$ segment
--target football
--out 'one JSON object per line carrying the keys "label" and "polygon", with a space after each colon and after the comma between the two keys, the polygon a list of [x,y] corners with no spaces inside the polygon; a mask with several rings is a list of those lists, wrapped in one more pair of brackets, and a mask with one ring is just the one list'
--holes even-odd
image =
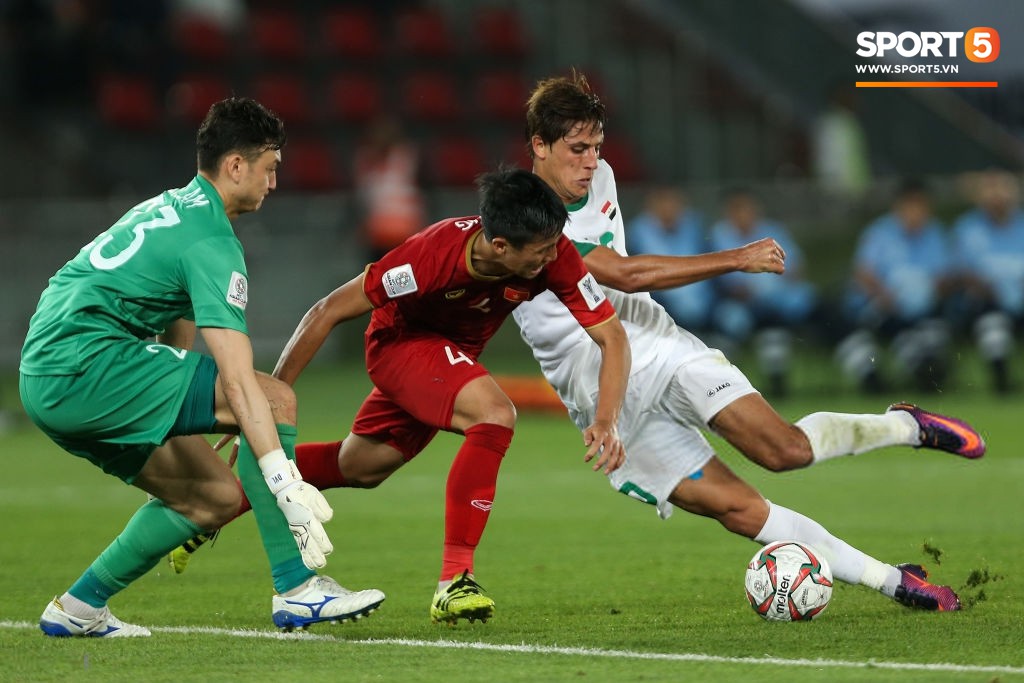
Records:
{"label": "football", "polygon": [[794,541],[778,541],[760,548],[748,564],[745,579],[746,595],[750,605],[758,615],[769,621],[800,621],[814,619],[827,608],[832,594],[833,577],[826,560],[815,550],[806,544]]}

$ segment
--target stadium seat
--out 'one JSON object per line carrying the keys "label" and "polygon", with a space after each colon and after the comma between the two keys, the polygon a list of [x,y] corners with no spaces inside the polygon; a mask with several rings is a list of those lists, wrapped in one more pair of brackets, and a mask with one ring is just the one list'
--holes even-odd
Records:
{"label": "stadium seat", "polygon": [[255,9],[250,12],[248,28],[248,45],[254,55],[265,60],[298,61],[306,55],[306,37],[299,18],[294,10],[282,9]]}
{"label": "stadium seat", "polygon": [[383,92],[377,79],[362,72],[344,72],[335,75],[329,80],[327,98],[330,117],[335,120],[353,123],[365,123],[378,117],[383,112]]}
{"label": "stadium seat", "polygon": [[476,51],[480,56],[514,60],[522,60],[528,52],[529,42],[524,29],[520,14],[512,8],[492,7],[480,7],[473,13],[471,34],[474,38]]}
{"label": "stadium seat", "polygon": [[428,146],[428,155],[426,159],[428,178],[435,185],[445,187],[459,187],[472,186],[477,175],[487,170],[485,156],[480,143],[476,138],[458,135],[454,135],[438,139]]}
{"label": "stadium seat", "polygon": [[199,124],[205,117],[211,105],[232,95],[232,89],[229,83],[218,75],[210,74],[191,74],[179,78],[168,90],[167,97],[169,110],[176,119],[191,126]]}
{"label": "stadium seat", "polygon": [[417,71],[407,75],[402,85],[401,102],[404,113],[410,120],[432,123],[461,119],[462,105],[455,82],[448,74],[438,71]]}
{"label": "stadium seat", "polygon": [[258,77],[252,84],[252,97],[279,115],[284,121],[286,125],[300,125],[310,122],[313,117],[308,98],[307,87],[300,74],[279,74]]}
{"label": "stadium seat", "polygon": [[96,98],[98,114],[103,123],[114,128],[136,130],[151,130],[159,123],[161,108],[159,104],[155,87],[150,80],[140,76],[115,74],[107,74],[100,77],[97,85]]}
{"label": "stadium seat", "polygon": [[299,191],[320,192],[337,190],[342,185],[343,177],[332,148],[328,143],[314,138],[290,139],[282,151],[282,166],[278,176],[280,190],[286,191]]}
{"label": "stadium seat", "polygon": [[172,38],[174,46],[187,62],[208,65],[220,64],[228,60],[231,54],[231,37],[216,23],[199,16],[185,15],[175,21],[172,30]]}
{"label": "stadium seat", "polygon": [[351,59],[375,59],[383,53],[384,39],[376,16],[367,7],[339,7],[328,10],[322,18],[321,23],[323,47],[323,53],[329,56]]}
{"label": "stadium seat", "polygon": [[521,134],[509,138],[501,151],[501,157],[498,161],[507,165],[512,165],[521,168],[528,169],[532,169],[532,159],[529,153],[524,136]]}
{"label": "stadium seat", "polygon": [[525,102],[529,92],[527,81],[521,74],[515,71],[495,71],[479,74],[475,84],[475,100],[480,113],[485,117],[508,121],[521,121],[525,113]]}
{"label": "stadium seat", "polygon": [[645,172],[642,164],[633,146],[627,141],[609,138],[605,140],[601,150],[601,157],[611,164],[617,183],[634,183],[645,179]]}
{"label": "stadium seat", "polygon": [[399,54],[413,58],[448,58],[454,54],[453,39],[444,15],[437,8],[419,7],[402,11],[395,20],[396,38],[396,48]]}

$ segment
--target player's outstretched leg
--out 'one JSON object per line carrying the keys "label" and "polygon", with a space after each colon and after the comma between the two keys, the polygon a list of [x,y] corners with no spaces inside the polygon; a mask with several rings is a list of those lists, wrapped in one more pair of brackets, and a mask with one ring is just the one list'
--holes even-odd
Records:
{"label": "player's outstretched leg", "polygon": [[41,616],[39,624],[42,631],[48,636],[61,637],[149,637],[151,633],[148,628],[123,622],[110,612],[109,607],[97,608],[94,616],[83,618],[71,615],[64,608],[59,597],[55,597],[47,606]]}
{"label": "player's outstretched leg", "polygon": [[454,626],[460,618],[467,619],[472,623],[478,619],[483,623],[493,616],[495,604],[492,599],[483,594],[483,589],[470,575],[467,569],[462,574],[454,579],[451,583],[437,591],[433,599],[430,610],[432,623],[444,622]]}
{"label": "player's outstretched leg", "polygon": [[317,575],[287,595],[275,595],[272,600],[273,621],[276,626],[288,631],[298,628],[303,629],[314,623],[326,621],[333,623],[357,620],[368,615],[377,609],[385,599],[384,593],[376,589],[352,591],[343,587],[330,577]]}
{"label": "player's outstretched leg", "polygon": [[785,538],[791,538],[808,543],[828,557],[836,579],[852,584],[864,585],[878,591],[905,606],[934,611],[955,611],[960,609],[960,600],[950,586],[935,585],[926,581],[927,573],[921,566],[912,564],[888,565],[851,546],[833,535],[817,522],[799,513],[770,502],[768,516],[760,532],[754,537],[755,541],[764,544]]}
{"label": "player's outstretched leg", "polygon": [[892,566],[872,557],[835,536],[819,523],[803,514],[766,500],[751,486],[738,477],[716,457],[711,457],[702,470],[703,476],[697,479],[685,478],[670,495],[669,502],[686,511],[715,519],[731,532],[750,538],[763,545],[782,540],[794,540],[807,543],[828,559],[835,579],[849,584],[869,587],[906,606],[935,611],[954,611],[960,608],[959,599],[950,587],[933,585],[925,580],[927,575],[921,567],[907,564]]}
{"label": "player's outstretched leg", "polygon": [[982,458],[986,451],[986,445],[980,434],[964,421],[925,410],[911,403],[895,403],[890,405],[886,412],[903,411],[912,416],[920,428],[920,444],[918,448],[929,448],[949,452],[970,459]]}
{"label": "player's outstretched leg", "polygon": [[951,587],[932,584],[926,581],[928,575],[924,567],[914,564],[904,563],[897,566],[901,573],[901,581],[894,594],[894,600],[905,606],[933,611],[959,611],[961,607],[960,600]]}

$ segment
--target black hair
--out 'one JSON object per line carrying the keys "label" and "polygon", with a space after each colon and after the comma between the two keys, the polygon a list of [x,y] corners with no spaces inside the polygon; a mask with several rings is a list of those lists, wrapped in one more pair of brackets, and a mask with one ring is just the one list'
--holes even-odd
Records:
{"label": "black hair", "polygon": [[929,189],[927,184],[921,177],[909,177],[901,180],[895,192],[894,196],[896,201],[913,198],[920,198],[929,199]]}
{"label": "black hair", "polygon": [[[537,134],[545,144],[550,145],[569,134],[579,124],[598,130],[604,129],[606,122],[606,108],[598,96],[594,94],[585,76],[574,69],[569,77],[556,77],[540,81],[527,101],[526,136],[528,142]],[[531,158],[533,153],[530,145]]]}
{"label": "black hair", "polygon": [[282,149],[286,141],[283,122],[278,116],[254,100],[242,97],[233,97],[213,103],[199,128],[196,136],[197,162],[199,170],[214,174],[222,158],[230,152],[238,152],[248,160],[253,160],[265,151]]}
{"label": "black hair", "polygon": [[752,186],[739,184],[728,186],[721,192],[721,204],[727,204],[736,199],[749,199],[755,201],[759,201],[759,196]]}
{"label": "black hair", "polygon": [[568,212],[561,200],[545,182],[532,172],[523,169],[502,167],[497,170],[482,174],[476,178],[480,201],[479,211],[485,236],[489,240],[499,237],[506,239],[512,247],[519,249],[529,243],[549,239],[560,234],[568,218]]}

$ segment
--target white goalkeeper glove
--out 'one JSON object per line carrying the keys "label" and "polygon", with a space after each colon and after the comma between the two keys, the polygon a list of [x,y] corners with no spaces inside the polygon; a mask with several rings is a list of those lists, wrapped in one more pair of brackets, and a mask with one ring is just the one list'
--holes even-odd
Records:
{"label": "white goalkeeper glove", "polygon": [[270,491],[275,495],[279,507],[287,520],[305,565],[310,569],[322,568],[326,563],[326,556],[333,551],[333,546],[321,523],[331,520],[334,512],[319,490],[303,480],[295,463],[286,456],[283,450],[277,449],[259,458],[258,462]]}

